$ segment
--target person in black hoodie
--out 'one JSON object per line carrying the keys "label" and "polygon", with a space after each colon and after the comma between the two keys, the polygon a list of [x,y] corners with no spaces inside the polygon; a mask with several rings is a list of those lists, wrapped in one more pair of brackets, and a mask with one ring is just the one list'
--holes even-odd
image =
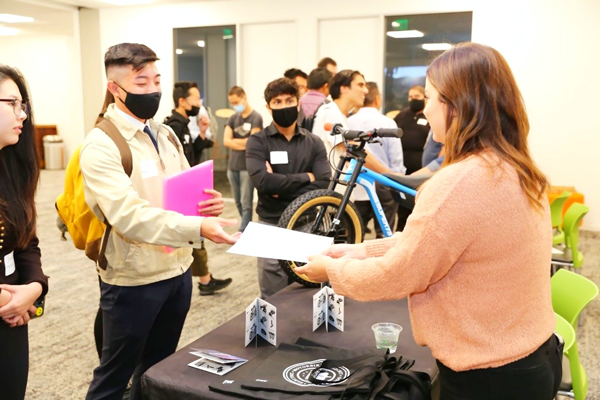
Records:
{"label": "person in black hoodie", "polygon": [[41,255],[36,234],[36,211],[34,198],[39,176],[39,167],[34,142],[33,120],[30,105],[30,100],[25,79],[17,70],[5,65],[0,65],[0,387],[2,391],[2,399],[11,400],[24,399],[27,382],[29,362],[28,331],[27,324],[36,311],[35,301],[45,295],[48,289],[48,281],[41,268]]}
{"label": "person in black hoodie", "polygon": [[[425,145],[429,134],[430,126],[423,112],[426,103],[424,94],[425,90],[423,86],[415,85],[409,89],[408,95],[409,104],[409,108],[400,112],[394,119],[398,127],[403,130],[402,142],[404,166],[406,167],[406,174],[408,175],[422,168],[422,157]],[[396,231],[402,231],[411,212],[412,211],[400,206],[397,212],[397,224]]]}
{"label": "person in black hoodie", "polygon": [[[176,107],[172,112],[171,116],[167,117],[164,123],[172,129],[179,139],[183,147],[184,153],[190,165],[193,166],[199,162],[202,152],[205,148],[209,148],[213,146],[213,142],[205,137],[206,132],[211,122],[204,116],[199,119],[200,132],[197,138],[192,138],[188,125],[190,116],[197,116],[202,105],[202,101],[199,90],[195,82],[189,82],[183,81],[175,83],[173,93],[173,97]],[[213,278],[209,271],[207,263],[208,259],[206,250],[204,245],[199,249],[193,249],[192,275],[199,277],[198,287],[201,295],[210,295],[230,285],[232,281],[231,277],[224,280]]]}

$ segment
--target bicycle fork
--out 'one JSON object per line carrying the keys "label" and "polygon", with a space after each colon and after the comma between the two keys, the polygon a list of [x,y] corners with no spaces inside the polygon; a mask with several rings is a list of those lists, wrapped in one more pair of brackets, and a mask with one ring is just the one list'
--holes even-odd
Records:
{"label": "bicycle fork", "polygon": [[[326,236],[331,237],[335,237],[335,232],[341,221],[342,215],[350,199],[351,194],[356,184],[358,177],[365,162],[364,157],[358,157],[356,160],[356,166],[347,184],[347,188],[343,196],[342,201],[332,222],[334,226],[328,231]],[[333,191],[339,182],[340,176],[344,173],[343,169],[347,161],[352,157],[345,156],[341,157],[334,175],[327,189]],[[315,232],[321,223],[327,207],[323,207],[318,214],[312,231]]]}

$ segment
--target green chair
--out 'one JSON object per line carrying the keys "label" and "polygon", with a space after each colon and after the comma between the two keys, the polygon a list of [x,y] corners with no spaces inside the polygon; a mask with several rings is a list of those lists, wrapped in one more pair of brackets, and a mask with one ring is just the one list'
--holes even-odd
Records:
{"label": "green chair", "polygon": [[593,282],[587,278],[565,269],[560,269],[551,277],[551,287],[552,303],[554,311],[568,321],[576,331],[578,318],[583,309],[598,295],[599,291],[598,286]]}
{"label": "green chair", "polygon": [[[584,400],[587,393],[587,379],[585,371],[580,362],[575,331],[568,321],[555,312],[556,322],[555,332],[562,337],[564,344],[563,353],[566,357],[568,361],[571,380],[570,384],[563,381],[558,392],[559,395],[570,397],[579,400]],[[565,376],[567,371],[563,371],[563,379]]]}
{"label": "green chair", "polygon": [[558,245],[563,244],[565,239],[564,232],[562,227],[563,223],[563,207],[565,203],[568,198],[572,193],[568,191],[563,191],[559,196],[554,199],[550,205],[552,228],[553,226],[553,245]]}
{"label": "green chair", "polygon": [[566,213],[563,220],[563,225],[565,237],[565,246],[561,248],[562,254],[552,254],[552,266],[565,266],[570,268],[579,269],[583,265],[584,257],[578,248],[579,240],[579,225],[581,220],[589,211],[589,207],[580,203],[573,203],[569,208]]}

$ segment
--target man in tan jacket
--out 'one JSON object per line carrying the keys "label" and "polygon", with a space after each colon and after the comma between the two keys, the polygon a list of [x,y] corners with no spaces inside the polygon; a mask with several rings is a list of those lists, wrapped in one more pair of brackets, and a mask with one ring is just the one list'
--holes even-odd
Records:
{"label": "man in tan jacket", "polygon": [[[108,80],[107,89],[115,97],[115,103],[109,106],[104,117],[112,122],[127,141],[132,153],[133,169],[130,178],[124,171],[119,150],[113,140],[98,128],[93,129],[86,138],[80,151],[80,165],[83,177],[86,202],[96,215],[107,220],[112,226],[112,232],[107,239],[105,268],[96,267],[102,281],[100,305],[102,312],[104,341],[100,365],[95,371],[86,399],[121,399],[129,381],[132,377],[131,399],[141,399],[140,378],[147,369],[175,351],[190,304],[192,285],[190,270],[192,247],[201,248],[201,236],[217,243],[234,243],[240,234],[228,235],[222,227],[235,225],[237,221],[217,218],[223,209],[223,200],[219,192],[211,191],[212,199],[198,204],[203,213],[214,217],[186,216],[162,209],[163,179],[190,167],[179,144],[177,147],[169,138],[172,133],[169,128],[152,120],[158,108],[161,95],[160,76],[154,61],[159,60],[153,51],[144,45],[125,43],[110,47],[105,56],[105,67]],[[168,253],[166,246],[176,249]]]}

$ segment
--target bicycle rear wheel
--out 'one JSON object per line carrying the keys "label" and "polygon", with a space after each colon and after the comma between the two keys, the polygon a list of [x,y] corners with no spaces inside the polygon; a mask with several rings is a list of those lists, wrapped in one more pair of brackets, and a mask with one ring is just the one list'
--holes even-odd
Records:
{"label": "bicycle rear wheel", "polygon": [[[288,206],[280,218],[278,226],[287,229],[325,236],[334,229],[334,244],[345,243],[352,244],[362,242],[364,237],[364,224],[356,207],[353,203],[349,202],[342,213],[339,224],[335,226],[333,222],[342,202],[342,195],[334,191],[323,189],[307,192],[298,198]],[[320,283],[312,281],[305,275],[296,273],[295,268],[304,265],[304,263],[284,260],[279,260],[280,266],[291,279],[308,287],[319,287]],[[318,218],[320,218],[318,226],[316,223]]]}

